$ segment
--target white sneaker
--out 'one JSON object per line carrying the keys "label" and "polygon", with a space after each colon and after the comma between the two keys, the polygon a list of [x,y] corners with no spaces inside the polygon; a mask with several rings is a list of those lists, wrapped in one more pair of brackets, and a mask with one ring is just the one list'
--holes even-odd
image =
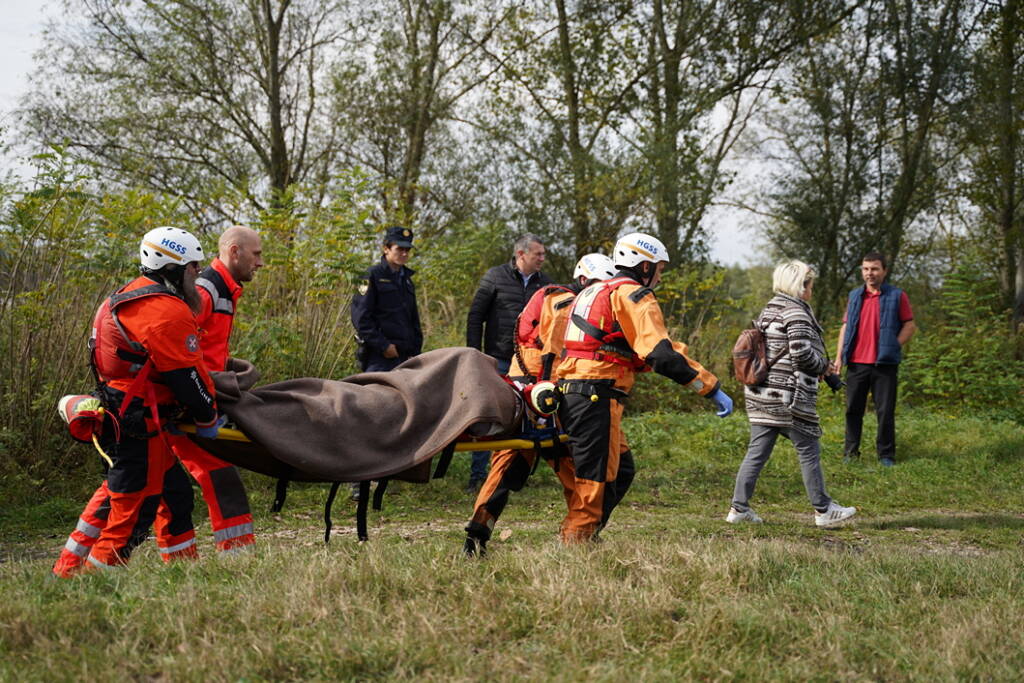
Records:
{"label": "white sneaker", "polygon": [[726,518],[726,522],[734,524],[743,522],[756,523],[762,523],[763,519],[755,513],[751,508],[742,513],[731,507]]}
{"label": "white sneaker", "polygon": [[838,524],[852,517],[856,512],[856,507],[844,507],[832,501],[825,512],[815,512],[814,518],[815,524],[819,527],[830,527]]}

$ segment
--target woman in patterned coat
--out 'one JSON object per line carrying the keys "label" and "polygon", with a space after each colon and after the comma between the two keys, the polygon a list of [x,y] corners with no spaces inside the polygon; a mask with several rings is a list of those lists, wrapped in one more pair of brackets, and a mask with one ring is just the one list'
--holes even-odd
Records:
{"label": "woman in patterned coat", "polygon": [[730,523],[750,522],[759,523],[763,521],[749,505],[759,474],[770,457],[779,434],[788,438],[793,444],[798,456],[806,492],[815,511],[814,519],[817,526],[824,527],[835,525],[854,515],[857,508],[840,506],[827,495],[820,460],[820,426],[816,407],[819,379],[830,370],[820,327],[809,304],[816,274],[807,264],[795,260],[779,264],[773,275],[774,295],[755,321],[765,334],[770,371],[764,384],[745,387],[746,407],[751,433],[747,452],[737,474],[732,504],[726,519]]}

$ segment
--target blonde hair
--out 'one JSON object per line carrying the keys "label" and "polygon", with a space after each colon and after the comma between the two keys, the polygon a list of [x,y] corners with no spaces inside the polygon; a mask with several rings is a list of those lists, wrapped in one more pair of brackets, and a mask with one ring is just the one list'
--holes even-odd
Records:
{"label": "blonde hair", "polygon": [[785,294],[799,298],[809,283],[815,279],[817,275],[812,267],[799,260],[792,260],[778,264],[773,273],[773,290],[777,293]]}

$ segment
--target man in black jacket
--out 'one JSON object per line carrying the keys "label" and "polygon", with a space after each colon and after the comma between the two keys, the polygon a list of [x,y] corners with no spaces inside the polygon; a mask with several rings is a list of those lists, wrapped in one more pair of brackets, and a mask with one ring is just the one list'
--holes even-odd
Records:
{"label": "man in black jacket", "polygon": [[[467,346],[482,350],[497,360],[499,372],[507,374],[514,351],[514,332],[518,316],[527,302],[538,289],[552,282],[541,270],[545,257],[545,247],[538,236],[527,233],[515,241],[513,259],[509,262],[489,269],[482,278],[470,308],[467,323]],[[486,478],[489,452],[480,450],[473,455],[468,491],[475,492]]]}

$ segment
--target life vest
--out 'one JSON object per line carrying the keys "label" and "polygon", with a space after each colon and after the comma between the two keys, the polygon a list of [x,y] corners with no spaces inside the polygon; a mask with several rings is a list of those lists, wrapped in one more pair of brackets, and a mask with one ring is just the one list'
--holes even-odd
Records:
{"label": "life vest", "polygon": [[630,347],[613,313],[610,299],[613,292],[621,286],[629,284],[637,284],[636,280],[624,275],[593,284],[582,291],[576,298],[566,329],[564,352],[566,357],[606,361],[640,370],[647,364]]}
{"label": "life vest", "polygon": [[574,293],[570,287],[555,284],[546,286],[533,295],[517,319],[515,342],[519,347],[541,349],[542,345],[539,328],[540,320],[546,297],[559,292]]}
{"label": "life vest", "polygon": [[142,397],[144,405],[150,408],[154,421],[160,426],[153,384],[154,379],[150,377],[153,365],[148,352],[140,343],[131,339],[118,319],[117,312],[118,308],[129,302],[152,296],[170,296],[179,298],[163,284],[155,283],[128,290],[130,283],[106,299],[100,306],[94,318],[92,333],[89,341],[90,359],[98,384],[105,385],[113,380],[131,379],[132,383],[126,390],[118,415],[123,417],[131,401],[137,396]]}

